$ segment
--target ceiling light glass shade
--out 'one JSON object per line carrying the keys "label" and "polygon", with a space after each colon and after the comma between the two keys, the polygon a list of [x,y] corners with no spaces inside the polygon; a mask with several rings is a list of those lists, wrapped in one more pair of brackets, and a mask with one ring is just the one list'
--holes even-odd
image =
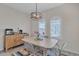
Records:
{"label": "ceiling light glass shade", "polygon": [[32,12],[31,15],[31,19],[38,20],[42,18],[42,17],[40,12]]}

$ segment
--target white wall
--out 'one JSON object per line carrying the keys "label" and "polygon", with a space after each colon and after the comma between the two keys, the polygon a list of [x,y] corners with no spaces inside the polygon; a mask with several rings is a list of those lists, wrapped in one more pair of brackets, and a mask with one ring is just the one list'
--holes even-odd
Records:
{"label": "white wall", "polygon": [[[61,17],[62,21],[61,30],[61,38],[60,45],[63,41],[66,42],[66,46],[65,44],[64,50],[72,52],[77,53],[79,54],[79,45],[78,47],[79,43],[79,4],[63,4],[62,6],[56,7],[52,9],[45,11],[44,16],[47,20],[47,21],[51,20],[49,19],[55,16]],[[49,30],[49,29],[48,28],[48,30]],[[49,34],[49,33],[48,32],[48,34]]]}
{"label": "white wall", "polygon": [[4,41],[3,37],[4,33],[4,29],[9,28],[13,28],[16,32],[18,27],[24,31],[25,32],[30,33],[30,23],[26,15],[23,14],[18,12],[18,11],[12,9],[6,6],[4,6],[0,4],[0,50],[4,49],[3,48],[4,43],[2,42]]}

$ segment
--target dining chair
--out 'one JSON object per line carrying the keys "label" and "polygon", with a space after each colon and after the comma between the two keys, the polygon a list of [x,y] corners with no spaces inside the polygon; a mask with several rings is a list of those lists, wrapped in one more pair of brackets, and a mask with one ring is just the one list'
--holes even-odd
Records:
{"label": "dining chair", "polygon": [[48,50],[48,56],[61,56],[62,54],[63,49],[65,45],[65,43],[64,41],[61,45],[57,43],[56,46],[51,49]]}
{"label": "dining chair", "polygon": [[63,48],[64,48],[66,43],[64,42],[60,43],[62,44],[56,44],[56,53],[55,51],[56,56],[61,56],[62,54]]}

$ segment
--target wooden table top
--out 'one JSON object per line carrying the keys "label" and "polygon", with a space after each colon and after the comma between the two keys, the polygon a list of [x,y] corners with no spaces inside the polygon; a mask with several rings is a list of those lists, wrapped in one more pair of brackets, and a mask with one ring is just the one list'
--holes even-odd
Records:
{"label": "wooden table top", "polygon": [[35,45],[46,48],[53,48],[56,44],[58,41],[59,40],[53,39],[47,39],[39,40],[35,40],[34,37],[26,37],[22,39],[24,42]]}

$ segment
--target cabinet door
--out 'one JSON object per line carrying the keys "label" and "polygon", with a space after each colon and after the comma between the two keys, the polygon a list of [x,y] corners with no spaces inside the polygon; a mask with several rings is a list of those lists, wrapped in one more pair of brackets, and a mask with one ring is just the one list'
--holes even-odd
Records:
{"label": "cabinet door", "polygon": [[17,35],[16,38],[16,45],[19,45],[23,43],[24,42],[20,39],[22,39],[22,35]]}
{"label": "cabinet door", "polygon": [[20,34],[19,37],[19,42],[21,43],[25,43],[21,40],[23,39],[23,35]]}
{"label": "cabinet door", "polygon": [[13,40],[12,36],[6,36],[6,42],[5,40],[6,45],[5,43],[5,48],[8,49],[12,47],[13,47]]}
{"label": "cabinet door", "polygon": [[5,47],[6,51],[10,46],[10,42],[9,44],[10,38],[8,37],[6,37],[5,42]]}
{"label": "cabinet door", "polygon": [[15,35],[11,36],[11,41],[10,39],[11,44],[10,42],[12,48],[13,46],[14,48],[15,43],[14,38],[15,40],[15,36],[13,36]]}

